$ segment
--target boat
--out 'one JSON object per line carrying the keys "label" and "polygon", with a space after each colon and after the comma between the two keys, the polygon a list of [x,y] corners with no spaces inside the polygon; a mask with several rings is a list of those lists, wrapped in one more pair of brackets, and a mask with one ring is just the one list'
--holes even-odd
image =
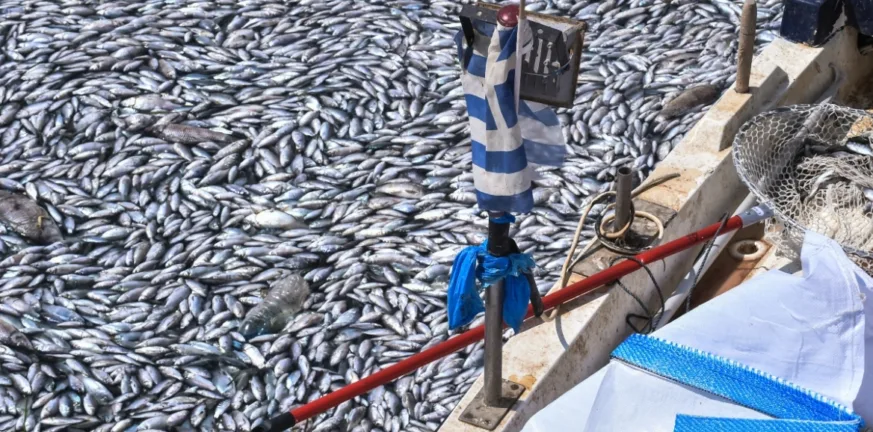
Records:
{"label": "boat", "polygon": [[[549,416],[566,416],[575,423],[551,423],[583,425],[587,415],[584,408],[574,411],[546,408],[569,392],[587,386],[591,398],[600,384],[587,380],[608,365],[611,355],[633,332],[624,317],[642,313],[637,298],[650,307],[658,304],[658,289],[666,297],[696,284],[698,288],[690,299],[691,307],[702,307],[744,283],[775,269],[796,275],[802,274],[799,252],[780,239],[782,227],[777,224],[757,224],[719,238],[710,249],[710,256],[697,258],[704,246],[698,246],[647,266],[653,277],[640,270],[620,279],[633,296],[613,284],[610,288],[597,290],[561,305],[559,316],[551,320],[536,318],[527,321],[521,332],[508,339],[503,348],[502,377],[524,388],[516,403],[504,407],[497,422],[488,429],[470,424],[471,405],[479,404],[485,377],[478,378],[439,430],[447,432],[493,430],[530,432],[554,429],[537,428],[532,418],[547,420]],[[866,46],[870,39],[858,30],[867,31],[867,16],[856,20],[860,25],[834,26],[830,33],[809,28],[802,15],[791,15],[787,6],[785,19],[798,21],[783,23],[782,37],[773,41],[752,61],[749,92],[741,93],[729,88],[662,163],[650,174],[650,180],[678,173],[678,177],[649,189],[634,199],[635,207],[659,215],[664,221],[662,244],[754,206],[757,199],[742,182],[733,160],[732,143],[744,124],[757,115],[780,107],[826,103],[858,109],[873,108],[873,57]],[[607,268],[616,255],[608,250],[592,254],[572,268],[571,283],[581,281]],[[824,23],[829,12],[815,9],[806,13]],[[674,311],[684,302],[682,295],[674,299]],[[681,319],[683,310],[671,318]]]}

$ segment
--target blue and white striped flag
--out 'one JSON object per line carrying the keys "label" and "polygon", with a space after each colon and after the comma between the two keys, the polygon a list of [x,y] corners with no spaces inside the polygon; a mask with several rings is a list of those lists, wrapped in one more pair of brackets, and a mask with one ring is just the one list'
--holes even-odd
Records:
{"label": "blue and white striped flag", "polygon": [[455,37],[463,70],[461,76],[470,122],[474,181],[479,208],[483,210],[522,213],[529,213],[533,207],[531,183],[536,165],[560,166],[566,154],[565,143],[558,118],[554,111],[546,105],[517,99],[519,92],[521,55],[528,53],[533,40],[529,25],[522,19],[514,29],[473,19],[474,36],[472,46],[468,46],[462,29]]}

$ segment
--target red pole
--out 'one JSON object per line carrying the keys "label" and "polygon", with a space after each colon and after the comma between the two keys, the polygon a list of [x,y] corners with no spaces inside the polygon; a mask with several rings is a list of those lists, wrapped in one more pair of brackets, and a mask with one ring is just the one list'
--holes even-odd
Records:
{"label": "red pole", "polygon": [[[418,353],[349,385],[270,420],[270,431],[282,431],[297,423],[311,418],[375,388],[412,372],[429,363],[459,350],[484,338],[484,326],[480,325],[428,349]],[[731,217],[719,231],[720,223],[716,223],[698,231],[646,251],[635,256],[641,263],[646,264],[663,259],[713,238],[718,230],[721,235],[770,217],[769,209],[756,207],[744,214]],[[639,269],[641,265],[631,260],[626,260],[555,292],[543,298],[544,309],[548,310],[558,305],[590,292]],[[525,319],[533,316],[533,308],[529,306]]]}

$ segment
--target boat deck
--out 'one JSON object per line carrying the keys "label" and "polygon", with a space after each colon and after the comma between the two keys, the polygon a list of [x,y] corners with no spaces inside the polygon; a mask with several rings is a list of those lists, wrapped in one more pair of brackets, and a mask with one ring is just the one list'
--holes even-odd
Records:
{"label": "boat deck", "polygon": [[[748,193],[736,174],[731,153],[733,138],[744,122],[758,113],[777,106],[814,103],[824,100],[843,101],[856,107],[866,107],[871,99],[869,73],[873,68],[873,55],[861,55],[857,48],[857,33],[851,28],[843,29],[823,47],[816,49],[776,39],[753,62],[750,94],[738,94],[730,88],[651,175],[650,179],[676,173],[680,176],[641,194],[634,202],[637,208],[656,209],[666,221],[663,242],[675,239],[713,223],[726,213],[732,213]],[[503,377],[524,386],[527,390],[495,430],[519,431],[533,414],[605,365],[611,352],[630,332],[624,319],[629,313],[641,313],[637,302],[621,290],[602,289],[564,304],[557,319],[549,321],[538,319],[528,320],[520,333],[507,341],[503,354]],[[798,267],[796,261],[776,253],[776,248],[771,247],[757,262],[732,262],[724,256],[719,257],[712,272],[700,280],[691,304],[698,304],[722,294],[758,272],[779,268],[795,273]],[[701,248],[697,247],[648,266],[660,285],[671,292],[690,269]],[[653,309],[659,305],[653,284],[646,272],[636,272],[622,279],[623,283]],[[461,413],[481,388],[484,380],[479,377],[440,429],[444,431],[482,431],[459,420]],[[609,254],[596,253],[574,268],[570,283],[584,278],[608,264]],[[760,237],[762,232],[751,229],[740,232],[735,240]]]}

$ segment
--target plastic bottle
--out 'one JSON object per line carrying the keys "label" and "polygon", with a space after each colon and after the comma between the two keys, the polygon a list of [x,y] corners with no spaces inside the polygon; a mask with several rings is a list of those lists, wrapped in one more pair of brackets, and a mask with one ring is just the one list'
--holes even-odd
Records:
{"label": "plastic bottle", "polygon": [[240,328],[240,333],[247,338],[257,336],[265,333],[278,331],[302,309],[303,304],[310,292],[308,284],[300,275],[295,274],[276,281],[263,301],[247,313]]}

